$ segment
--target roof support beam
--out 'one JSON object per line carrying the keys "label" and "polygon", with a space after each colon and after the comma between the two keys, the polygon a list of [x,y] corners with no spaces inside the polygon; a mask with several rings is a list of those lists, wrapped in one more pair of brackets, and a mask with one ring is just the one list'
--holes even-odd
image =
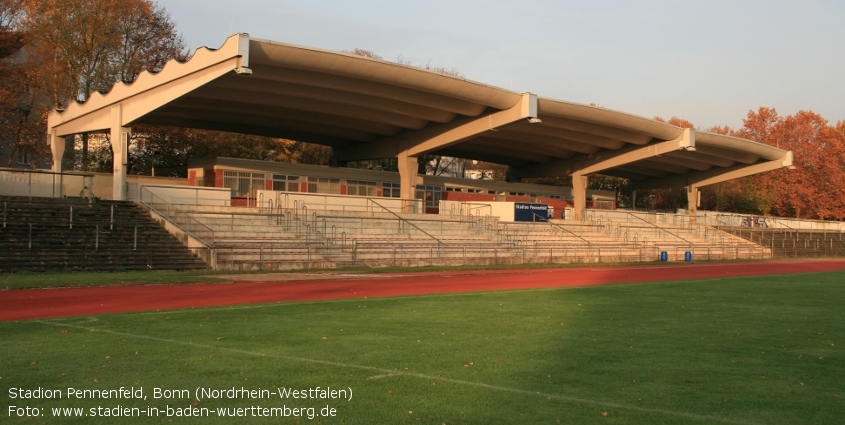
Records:
{"label": "roof support beam", "polygon": [[437,125],[430,125],[421,130],[412,132],[404,132],[396,136],[381,138],[362,146],[338,152],[338,159],[342,161],[351,161],[382,158],[397,157],[401,153],[414,158],[464,141],[522,119],[533,120],[537,118],[537,98],[535,94],[524,93],[518,103],[511,108],[472,118],[459,118],[447,124]]}
{"label": "roof support beam", "polygon": [[695,151],[695,130],[686,128],[681,138],[645,146],[633,146],[615,151],[603,152],[585,157],[581,157],[571,160],[550,161],[548,163],[515,169],[515,177],[524,178],[550,176],[562,176],[573,175],[577,172],[583,175],[598,173],[602,171],[681,150]]}
{"label": "roof support beam", "polygon": [[480,117],[465,125],[451,130],[430,139],[424,141],[409,149],[408,154],[414,156],[422,155],[435,150],[447,147],[497,128],[522,119],[532,119],[537,117],[537,96],[526,93],[518,104],[509,109],[490,114],[485,117]]}
{"label": "roof support beam", "polygon": [[785,167],[791,168],[793,163],[793,151],[786,151],[782,157],[776,160],[762,162],[750,165],[738,164],[734,166],[723,169],[713,169],[706,171],[696,172],[692,172],[685,175],[677,175],[669,177],[644,180],[635,183],[638,190],[643,189],[658,189],[679,188],[688,186],[699,187],[710,185],[733,179],[740,178]]}
{"label": "roof support beam", "polygon": [[[177,99],[236,69],[240,64],[240,58],[233,58],[228,61],[219,63],[186,76],[152,88],[122,101],[122,112],[123,125],[127,125],[134,121],[143,117],[156,109]],[[48,131],[56,131],[59,136],[106,130],[113,127],[110,107],[114,104],[110,104],[81,116],[64,121],[61,114],[50,114],[50,121],[48,125]]]}
{"label": "roof support beam", "polygon": [[419,131],[410,133],[405,132],[395,137],[384,138],[371,142],[360,148],[340,150],[337,160],[344,161],[379,158],[393,156],[397,157],[400,177],[400,195],[402,199],[413,199],[416,194],[416,187],[422,182],[417,173],[417,157],[436,150],[446,148],[516,121],[526,119],[537,122],[538,105],[537,96],[529,93],[524,93],[518,103],[511,108],[476,118],[457,119],[451,123],[443,125],[431,125]]}
{"label": "roof support beam", "polygon": [[107,94],[94,93],[82,104],[70,103],[65,111],[53,111],[48,114],[48,133],[56,131],[59,136],[99,131],[107,131],[112,128],[110,107],[118,103],[122,104],[123,125],[128,125],[153,110],[157,109],[190,92],[232,71],[240,75],[249,75],[249,37],[243,33],[229,38],[221,48],[214,51],[199,48],[190,61],[183,63],[168,62],[158,74],[142,72],[132,84],[116,83]]}

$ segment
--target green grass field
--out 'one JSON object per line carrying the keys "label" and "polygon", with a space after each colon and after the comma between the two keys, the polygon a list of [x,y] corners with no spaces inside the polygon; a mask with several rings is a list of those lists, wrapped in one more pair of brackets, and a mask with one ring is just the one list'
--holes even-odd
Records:
{"label": "green grass field", "polygon": [[[0,392],[3,402],[2,423],[191,423],[522,424],[833,424],[845,421],[845,273],[811,274],[625,285],[225,307],[0,323]],[[80,407],[88,414],[117,406],[148,410],[148,406],[179,408],[277,408],[289,417],[184,418],[56,418],[51,408]],[[219,389],[351,389],[352,399],[281,399],[275,394],[263,399],[225,398],[194,400],[197,387]],[[142,388],[148,399],[67,399],[67,389],[117,389],[123,387]],[[59,389],[62,399],[23,399],[16,388],[33,389]],[[189,390],[191,397],[181,400],[177,392],[155,400],[152,389]],[[26,407],[41,409],[39,417],[16,417]],[[316,417],[327,407],[335,409],[334,416]]]}

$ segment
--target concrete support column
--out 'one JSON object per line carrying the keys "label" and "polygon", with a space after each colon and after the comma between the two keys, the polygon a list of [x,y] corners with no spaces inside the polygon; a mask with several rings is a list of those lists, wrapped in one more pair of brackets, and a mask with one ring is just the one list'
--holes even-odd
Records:
{"label": "concrete support column", "polygon": [[59,137],[55,131],[54,131],[49,134],[49,141],[53,159],[52,167],[52,171],[60,174],[54,178],[54,196],[59,197],[63,196],[62,190],[63,186],[62,163],[63,157],[66,147],[66,139],[63,137]]}
{"label": "concrete support column", "polygon": [[58,173],[62,173],[62,161],[66,146],[66,140],[64,137],[60,137],[53,131],[50,135],[50,144],[53,160],[52,167],[52,171]]}
{"label": "concrete support column", "polygon": [[[408,156],[408,152],[401,152],[398,156],[398,166],[400,177],[400,198],[403,200],[411,200],[415,199],[416,193],[416,186],[420,183],[420,179],[418,175],[418,161],[416,157]],[[403,212],[414,212],[414,207],[413,203],[409,202],[403,205]]]}
{"label": "concrete support column", "polygon": [[112,126],[110,132],[110,138],[113,154],[113,200],[126,200],[126,183],[127,179],[126,174],[126,170],[128,155],[128,143],[132,129],[122,126],[122,109],[120,103],[112,107]]}
{"label": "concrete support column", "polygon": [[686,187],[687,192],[688,204],[687,208],[690,219],[691,224],[696,224],[696,217],[697,209],[699,205],[699,200],[700,192],[698,187],[690,185]]}
{"label": "concrete support column", "polygon": [[578,172],[572,173],[573,188],[572,192],[574,199],[575,219],[583,221],[585,219],[586,199],[587,177]]}

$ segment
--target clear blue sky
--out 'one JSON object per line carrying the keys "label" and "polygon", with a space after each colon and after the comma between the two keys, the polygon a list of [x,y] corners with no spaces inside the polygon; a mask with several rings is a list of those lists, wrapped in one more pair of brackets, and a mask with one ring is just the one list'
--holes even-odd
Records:
{"label": "clear blue sky", "polygon": [[447,0],[158,0],[168,10],[191,50],[204,46],[216,48],[232,33],[246,32],[255,37],[332,50],[367,49],[393,62],[400,57],[413,63],[454,68],[473,81],[572,102],[588,103],[647,117],[682,117],[705,129],[719,124],[739,128],[748,111],[762,106],[775,107],[782,116],[812,109],[834,124],[845,119],[845,0],[784,1],[780,0],[630,0],[555,1]]}

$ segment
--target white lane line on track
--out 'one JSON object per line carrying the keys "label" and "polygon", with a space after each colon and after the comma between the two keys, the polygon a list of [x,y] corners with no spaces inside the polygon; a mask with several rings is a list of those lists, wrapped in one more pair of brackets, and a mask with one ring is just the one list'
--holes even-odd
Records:
{"label": "white lane line on track", "polygon": [[402,376],[445,382],[459,385],[529,396],[537,396],[549,399],[587,404],[650,413],[654,413],[688,419],[739,425],[761,425],[757,423],[726,418],[699,415],[683,412],[649,408],[561,395],[531,391],[514,388],[434,376],[410,372],[383,369],[371,366],[359,365],[293,356],[270,354],[230,348],[201,344],[132,333],[115,331],[46,320],[33,320],[32,322],[53,326],[69,327],[115,335],[200,348],[258,357],[262,357],[339,367],[370,371],[378,373],[377,379]]}

